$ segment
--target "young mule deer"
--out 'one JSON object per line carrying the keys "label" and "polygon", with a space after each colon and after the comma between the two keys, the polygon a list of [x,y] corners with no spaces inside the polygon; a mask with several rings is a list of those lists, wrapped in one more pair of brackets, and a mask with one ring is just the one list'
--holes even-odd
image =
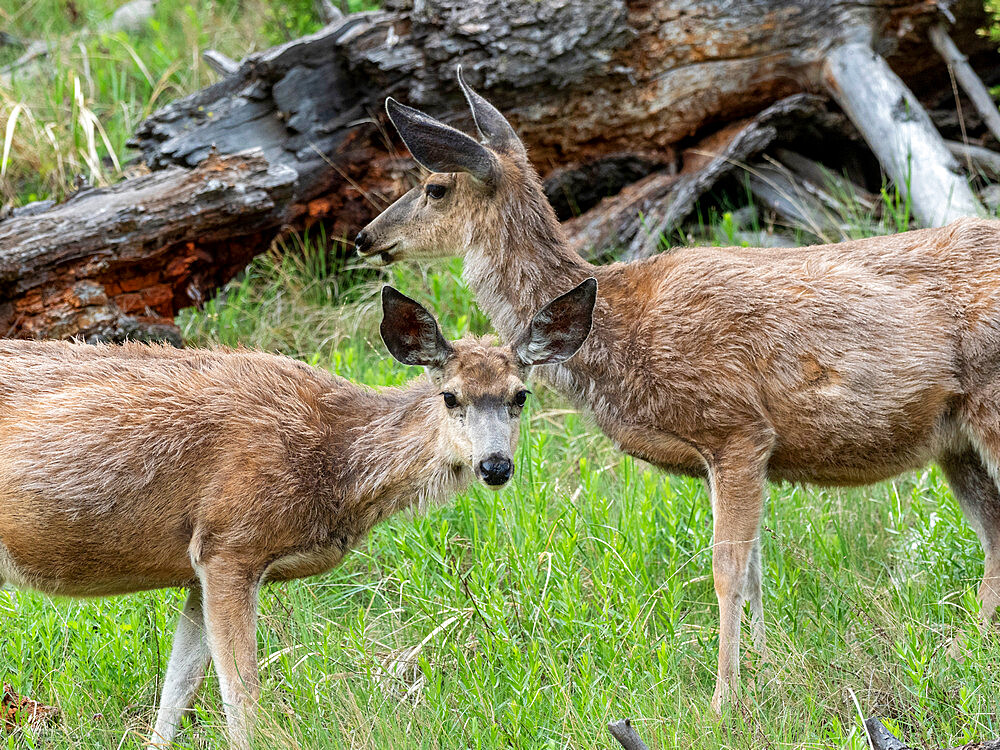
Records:
{"label": "young mule deer", "polygon": [[592,410],[598,423],[619,448],[669,471],[707,478],[714,515],[713,573],[720,612],[720,647],[713,707],[719,710],[737,684],[742,604],[749,602],[755,639],[764,642],[759,531],[766,479],[855,486],[880,481],[937,459],[980,539],[987,559],[979,595],[985,620],[992,617],[1000,598],[1000,222],[966,219],[945,227],[829,245],[789,249],[686,247],[630,264],[590,265],[571,250],[520,140],[500,112],[467,86],[458,74],[482,142],[389,98],[386,110],[413,157],[432,173],[370,223],[356,238],[357,251],[377,264],[455,254],[464,256],[464,277],[504,340],[511,340],[539,302],[593,275],[601,284],[592,336],[573,359],[539,373],[565,395]]}
{"label": "young mule deer", "polygon": [[173,586],[189,587],[169,662],[151,744],[169,746],[202,681],[210,659],[216,667],[232,746],[247,748],[258,691],[255,627],[258,591],[263,582],[295,579],[328,571],[381,520],[419,501],[444,498],[466,487],[474,475],[496,490],[511,478],[519,417],[527,395],[523,382],[532,366],[562,362],[574,354],[589,333],[597,283],[590,278],[542,308],[510,347],[471,337],[448,343],[430,312],[390,287],[383,289],[382,336],[391,354],[403,363],[427,367],[427,375],[399,388],[367,389],[285,357],[247,351],[190,351],[133,344],[100,347],[52,342],[0,341],[0,581],[57,595],[94,596]]}

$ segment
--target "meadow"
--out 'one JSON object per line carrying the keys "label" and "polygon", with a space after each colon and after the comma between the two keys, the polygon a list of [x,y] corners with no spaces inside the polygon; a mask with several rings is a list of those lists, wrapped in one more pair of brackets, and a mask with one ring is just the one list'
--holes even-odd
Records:
{"label": "meadow", "polygon": [[[617,452],[592,424],[550,392],[537,387],[524,416],[514,483],[498,494],[477,486],[449,503],[384,522],[337,570],[318,578],[264,588],[259,636],[263,694],[259,748],[517,748],[615,748],[606,723],[629,715],[651,748],[866,748],[861,717],[878,714],[914,747],[940,747],[1000,736],[1000,637],[977,630],[975,593],[983,567],[981,548],[937,468],[869,488],[841,490],[772,485],[762,530],[769,655],[744,651],[742,696],[721,722],[710,711],[717,645],[717,611],[711,576],[711,510],[700,481],[667,476]],[[55,50],[45,87],[24,82],[0,91],[4,201],[14,203],[66,194],[77,172],[112,181],[128,159],[124,140],[146,111],[211,80],[196,51],[210,45],[236,58],[317,25],[310,2],[161,0],[151,27],[138,36],[90,32],[116,5],[109,0],[29,0],[13,9],[0,5],[0,26],[24,36],[70,39]],[[149,730],[183,593],[169,590],[91,601],[66,600],[0,589],[0,683],[60,709],[59,720],[45,730],[0,733],[5,748],[138,748]],[[378,336],[378,289],[387,281],[436,310],[447,336],[490,331],[453,262],[375,272],[346,268],[340,244],[316,233],[289,238],[199,310],[184,311],[179,321],[188,345],[243,345],[286,354],[360,382],[389,386],[419,374],[390,360]],[[210,748],[223,744],[218,690],[210,679],[178,748]],[[721,244],[732,234],[731,214],[706,215],[702,234]],[[885,232],[906,226],[906,207],[888,190]]]}

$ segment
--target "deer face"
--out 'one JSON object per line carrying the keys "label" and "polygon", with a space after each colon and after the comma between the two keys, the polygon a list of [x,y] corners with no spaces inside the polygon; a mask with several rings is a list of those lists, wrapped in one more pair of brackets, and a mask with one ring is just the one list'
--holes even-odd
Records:
{"label": "deer face", "polygon": [[390,98],[386,103],[388,115],[416,160],[431,173],[422,183],[405,194],[362,230],[355,240],[356,251],[374,265],[385,265],[403,259],[462,255],[473,242],[475,226],[489,226],[498,221],[496,212],[502,211],[509,186],[523,182],[522,171],[529,168],[525,149],[510,125],[496,109],[466,85],[459,70],[458,79],[469,103],[483,143],[419,111],[403,105]]}
{"label": "deer face", "polygon": [[425,366],[439,393],[432,407],[441,427],[439,433],[454,464],[467,464],[487,487],[499,489],[513,476],[515,451],[519,434],[518,421],[529,394],[524,381],[533,366],[563,362],[576,352],[590,333],[597,281],[588,279],[574,289],[549,303],[539,311],[512,346],[497,346],[492,339],[468,338],[452,342],[445,340],[434,317],[416,302],[388,286],[383,288],[383,319],[380,331],[388,350],[401,363]]}
{"label": "deer face", "polygon": [[479,215],[484,201],[489,200],[492,190],[465,173],[432,173],[419,185],[403,195],[359,233],[355,241],[356,250],[372,265],[383,266],[401,260],[462,255],[472,240],[473,220]]}

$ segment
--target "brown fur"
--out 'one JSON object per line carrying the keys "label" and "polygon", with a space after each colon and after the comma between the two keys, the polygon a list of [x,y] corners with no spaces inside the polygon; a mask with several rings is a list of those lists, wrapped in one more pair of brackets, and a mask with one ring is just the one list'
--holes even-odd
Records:
{"label": "brown fur", "polygon": [[[563,365],[543,369],[542,376],[577,403],[590,409],[605,432],[621,449],[670,471],[708,478],[715,517],[714,571],[721,616],[719,670],[713,705],[718,710],[738,682],[740,609],[750,601],[757,640],[763,642],[758,534],[766,479],[841,485],[869,484],[939,460],[986,550],[986,568],[980,592],[984,617],[990,618],[1000,602],[1000,230],[1000,222],[966,218],[947,227],[829,245],[789,249],[682,247],[636,263],[593,266],[572,252],[529,161],[515,149],[491,150],[502,177],[486,185],[463,173],[425,179],[454,186],[444,198],[431,202],[418,186],[365,228],[362,253],[388,261],[453,254],[464,255],[464,276],[504,340],[511,341],[536,304],[592,275],[600,284],[592,336],[576,356]],[[421,152],[418,134],[410,151]]]}
{"label": "brown fur", "polygon": [[469,438],[460,419],[442,403],[442,388],[458,392],[470,408],[480,400],[501,404],[514,427],[503,432],[513,452],[519,408],[511,403],[526,368],[511,349],[496,347],[491,340],[467,339],[450,344],[452,355],[442,369],[400,388],[369,390],[287,358],[249,351],[187,351],[133,344],[110,347],[0,340],[0,580],[54,594],[91,596],[183,585],[192,589],[178,627],[154,739],[167,745],[202,681],[210,655],[215,661],[234,745],[245,748],[257,692],[255,627],[257,592],[262,582],[308,576],[330,569],[381,520],[410,505],[451,495],[473,479]]}

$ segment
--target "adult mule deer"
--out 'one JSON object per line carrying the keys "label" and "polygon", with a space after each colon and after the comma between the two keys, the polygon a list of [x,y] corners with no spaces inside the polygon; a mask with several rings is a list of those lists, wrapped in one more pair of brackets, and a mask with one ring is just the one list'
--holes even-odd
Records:
{"label": "adult mule deer", "polygon": [[402,387],[369,390],[287,358],[250,351],[179,350],[134,344],[100,347],[50,342],[0,341],[0,581],[57,595],[94,596],[173,586],[190,588],[175,636],[152,740],[153,745],[169,746],[212,661],[218,673],[231,744],[246,749],[259,690],[255,630],[258,590],[263,582],[296,579],[328,571],[381,520],[419,501],[444,498],[466,487],[474,475],[495,489],[511,479],[519,416],[527,395],[523,382],[532,366],[562,362],[575,352],[589,333],[597,284],[591,278],[541,309],[512,346],[498,347],[489,339],[468,338],[447,343],[431,313],[390,287],[383,289],[382,336],[391,354],[403,363],[426,366],[428,374]]}
{"label": "adult mule deer", "polygon": [[571,361],[543,369],[542,377],[579,404],[588,406],[607,435],[624,451],[675,473],[706,477],[711,492],[714,521],[713,572],[720,613],[720,646],[713,706],[718,712],[738,682],[741,611],[749,601],[755,640],[764,642],[759,530],[766,479],[841,485],[871,484],[937,459],[982,543],[987,560],[979,593],[984,619],[993,616],[1000,597],[1000,222],[965,218],[946,227],[828,245],[790,249],[684,247],[635,263],[592,266],[571,250],[520,140],[501,113],[460,79],[482,142],[389,98],[386,111],[416,160],[432,173],[369,224],[355,240],[358,252],[376,264],[455,254],[465,257],[463,275],[504,340],[511,340],[539,302],[593,275],[601,284],[592,336]]}

